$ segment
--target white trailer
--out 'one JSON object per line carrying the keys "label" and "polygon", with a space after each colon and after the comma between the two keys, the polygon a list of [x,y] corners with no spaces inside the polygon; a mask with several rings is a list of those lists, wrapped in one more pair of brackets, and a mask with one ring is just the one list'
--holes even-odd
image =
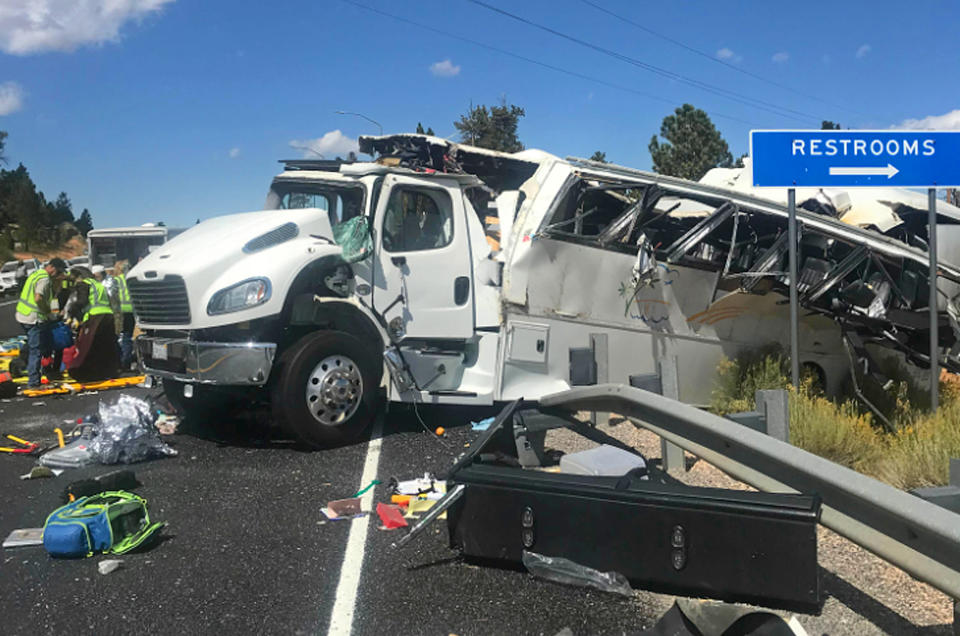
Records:
{"label": "white trailer", "polygon": [[141,226],[98,229],[89,231],[87,237],[89,265],[100,265],[110,268],[118,261],[126,261],[132,266],[140,259],[184,230],[180,228],[170,228],[160,225],[146,224]]}
{"label": "white trailer", "polygon": [[[383,398],[426,404],[486,404],[523,397],[532,400],[577,384],[627,382],[632,375],[654,373],[665,356],[677,361],[681,399],[695,404],[708,401],[719,359],[768,343],[787,344],[785,207],[739,191],[583,160],[563,159],[535,150],[506,155],[415,134],[361,138],[361,149],[379,158],[369,163],[289,161],[270,187],[266,210],[209,219],[156,249],[128,275],[140,328],[137,350],[146,373],[162,378],[169,396],[190,410],[237,392],[270,400],[277,421],[307,443],[321,445],[350,439],[365,429]],[[827,210],[801,211],[801,361],[832,391],[846,378],[852,358],[870,368],[869,346],[883,346],[923,364],[927,293],[924,289],[926,253],[910,236],[903,240],[845,223]],[[940,298],[945,323],[955,317],[960,268],[942,263]],[[353,227],[369,238],[368,250],[344,250],[334,239],[334,228]],[[954,330],[944,328],[942,364],[960,368],[948,351],[957,342]]]}

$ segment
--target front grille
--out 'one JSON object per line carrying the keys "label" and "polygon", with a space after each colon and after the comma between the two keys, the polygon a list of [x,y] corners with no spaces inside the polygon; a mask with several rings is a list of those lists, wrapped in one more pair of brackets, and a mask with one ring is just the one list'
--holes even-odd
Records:
{"label": "front grille", "polygon": [[174,275],[169,275],[161,280],[151,280],[129,279],[128,285],[134,308],[134,313],[141,322],[149,324],[189,324],[191,317],[186,287],[182,278]]}

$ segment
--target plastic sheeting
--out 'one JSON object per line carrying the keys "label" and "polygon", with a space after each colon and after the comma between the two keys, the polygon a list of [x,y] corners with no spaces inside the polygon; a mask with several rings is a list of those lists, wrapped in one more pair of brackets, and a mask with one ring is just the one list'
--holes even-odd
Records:
{"label": "plastic sheeting", "polygon": [[333,233],[335,242],[342,247],[343,259],[348,263],[353,263],[361,261],[371,255],[373,251],[373,247],[367,219],[366,217],[358,216],[333,226]]}
{"label": "plastic sheeting", "polygon": [[89,445],[89,450],[98,462],[103,464],[134,463],[155,457],[175,456],[178,452],[162,441],[154,424],[156,415],[148,402],[130,395],[121,395],[115,402],[101,401],[99,405],[99,423],[96,427],[96,434]]}
{"label": "plastic sheeting", "polygon": [[590,587],[603,591],[629,596],[633,596],[633,591],[625,576],[617,572],[601,572],[562,557],[549,557],[524,550],[522,556],[523,563],[529,572],[535,576],[563,584]]}

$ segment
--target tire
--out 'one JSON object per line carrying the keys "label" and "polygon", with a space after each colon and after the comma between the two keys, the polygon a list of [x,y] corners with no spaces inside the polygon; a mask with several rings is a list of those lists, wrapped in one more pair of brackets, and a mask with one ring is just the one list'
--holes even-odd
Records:
{"label": "tire", "polygon": [[311,447],[322,448],[348,443],[357,439],[368,427],[376,415],[380,400],[379,386],[382,373],[380,358],[371,348],[354,335],[339,331],[320,331],[303,336],[286,350],[280,358],[271,394],[272,409],[275,420],[283,429]]}

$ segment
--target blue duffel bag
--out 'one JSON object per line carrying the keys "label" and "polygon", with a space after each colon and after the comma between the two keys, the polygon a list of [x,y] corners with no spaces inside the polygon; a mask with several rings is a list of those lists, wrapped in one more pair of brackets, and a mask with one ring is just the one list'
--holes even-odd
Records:
{"label": "blue duffel bag", "polygon": [[71,329],[63,322],[58,322],[51,328],[51,336],[54,350],[61,350],[69,347],[73,345],[73,337]]}

